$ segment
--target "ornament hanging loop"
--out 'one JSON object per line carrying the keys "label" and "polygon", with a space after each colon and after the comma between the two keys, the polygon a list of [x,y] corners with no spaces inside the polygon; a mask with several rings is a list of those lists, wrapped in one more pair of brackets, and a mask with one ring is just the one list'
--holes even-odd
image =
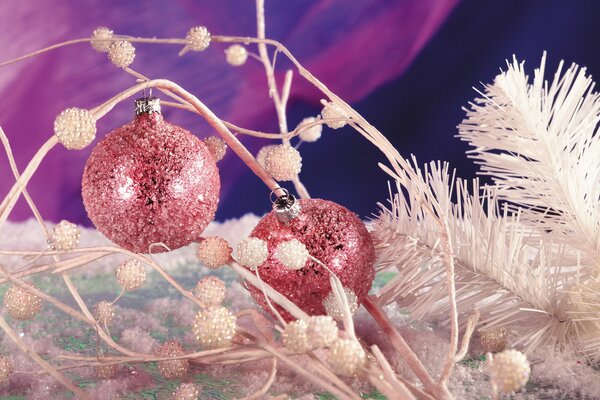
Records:
{"label": "ornament hanging loop", "polygon": [[[300,213],[301,209],[299,201],[285,188],[277,188],[270,192],[270,199],[272,203],[272,208],[278,220],[283,223],[286,224],[291,220],[297,217]],[[274,198],[276,190],[282,190],[284,194],[275,198]]]}

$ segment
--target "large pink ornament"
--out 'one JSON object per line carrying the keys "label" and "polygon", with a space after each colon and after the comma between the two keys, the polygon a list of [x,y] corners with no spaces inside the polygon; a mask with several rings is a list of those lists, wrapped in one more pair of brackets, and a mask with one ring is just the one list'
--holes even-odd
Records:
{"label": "large pink ornament", "polygon": [[[375,255],[372,240],[363,222],[351,211],[337,203],[320,199],[299,199],[301,209],[300,214],[286,224],[279,221],[274,212],[267,214],[257,225],[250,236],[266,240],[270,254],[267,260],[258,270],[261,278],[267,283],[285,296],[310,315],[322,315],[326,313],[322,302],[331,291],[329,272],[310,259],[304,267],[298,270],[288,269],[277,260],[275,250],[280,242],[296,239],[305,244],[309,254],[328,266],[339,278],[344,286],[354,291],[360,303],[367,295],[375,275],[374,266]],[[252,296],[264,310],[269,311],[263,292],[248,284]],[[295,319],[277,305],[278,310],[287,321]]]}
{"label": "large pink ornament", "polygon": [[[88,215],[98,230],[118,245],[135,252],[148,253],[150,244],[163,243],[172,249],[184,246],[199,238],[206,227],[213,219],[219,199],[220,179],[216,164],[206,145],[188,131],[165,121],[159,111],[147,112],[146,108],[140,111],[138,103],[138,114],[132,122],[110,132],[93,150],[85,166],[82,183],[83,200]],[[158,252],[166,250],[161,246],[156,246],[151,251]]]}

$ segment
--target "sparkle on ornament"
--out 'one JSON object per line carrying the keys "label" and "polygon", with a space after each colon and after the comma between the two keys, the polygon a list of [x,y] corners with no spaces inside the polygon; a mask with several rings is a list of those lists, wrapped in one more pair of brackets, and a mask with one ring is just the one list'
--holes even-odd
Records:
{"label": "sparkle on ornament", "polygon": [[338,339],[338,326],[334,319],[330,316],[311,316],[308,321],[307,332],[309,341],[314,348],[329,347]]}
{"label": "sparkle on ornament", "polygon": [[337,339],[332,345],[328,353],[328,363],[337,374],[344,376],[352,376],[358,373],[362,367],[366,364],[367,356],[364,350],[359,342],[353,339]]}
{"label": "sparkle on ornament", "polygon": [[[186,375],[189,369],[189,361],[186,359],[176,359],[172,360],[166,360],[158,361],[157,364],[159,371],[165,378],[169,379],[180,378]],[[185,353],[184,349],[178,341],[172,340],[164,343],[156,350],[156,355],[160,357],[175,357],[184,355]]]}
{"label": "sparkle on ornament", "polygon": [[204,140],[204,142],[208,148],[208,149],[214,158],[216,162],[222,160],[226,153],[227,148],[227,144],[222,139],[215,136],[210,136]]}
{"label": "sparkle on ornament", "polygon": [[[4,304],[9,315],[16,320],[28,320],[33,318],[40,312],[42,304],[40,297],[20,287],[21,286],[12,285],[6,292],[4,296]],[[36,286],[32,285],[30,286],[34,287]]]}
{"label": "sparkle on ornament", "polygon": [[245,64],[247,60],[248,56],[248,52],[244,46],[237,44],[235,44],[228,47],[225,51],[226,59],[229,64],[233,66],[240,66]]}
{"label": "sparkle on ornament", "polygon": [[113,35],[113,31],[106,27],[99,27],[94,30],[91,36],[91,44],[93,48],[99,52],[108,52],[110,46],[112,42]]}
{"label": "sparkle on ornament", "polygon": [[95,370],[96,374],[96,376],[100,379],[111,379],[115,377],[117,372],[118,366],[117,364],[113,364],[109,365],[103,365],[97,366]]}
{"label": "sparkle on ornament", "polygon": [[201,387],[193,383],[181,383],[177,388],[175,392],[171,396],[170,400],[197,400],[202,392]]}
{"label": "sparkle on ornament", "polygon": [[317,124],[307,128],[305,127],[317,121],[316,117],[307,117],[301,121],[297,128],[300,129],[299,137],[302,141],[307,142],[316,142],[321,137],[322,133],[322,124]]}
{"label": "sparkle on ornament", "polygon": [[145,281],[146,277],[146,273],[144,268],[140,262],[135,259],[130,259],[120,265],[116,272],[117,280],[124,290],[128,291],[132,291],[142,286]]}
{"label": "sparkle on ornament", "polygon": [[111,62],[116,66],[120,68],[125,68],[132,64],[135,58],[135,47],[128,41],[122,40],[111,43],[108,50],[108,57]]}
{"label": "sparkle on ornament", "polygon": [[[343,314],[338,304],[338,302],[332,290],[329,295],[324,299],[323,304],[328,315],[338,321],[342,321],[343,317]],[[350,311],[351,315],[355,315],[354,314],[358,308],[358,299],[355,293],[350,289],[344,287],[344,294],[345,294]]]}
{"label": "sparkle on ornament", "polygon": [[214,276],[205,277],[198,282],[195,289],[195,296],[206,305],[221,305],[225,298],[226,294],[226,287],[224,282],[220,279]]}
{"label": "sparkle on ornament", "polygon": [[79,243],[80,239],[80,230],[77,225],[65,220],[63,220],[53,228],[53,232],[50,245],[53,250],[57,250],[62,251],[71,250],[77,247]]}
{"label": "sparkle on ornament", "polygon": [[509,349],[491,356],[488,365],[488,369],[492,383],[501,392],[506,393],[510,393],[520,389],[526,384],[529,378],[530,371],[530,365],[525,355],[517,350]]}
{"label": "sparkle on ornament", "polygon": [[95,305],[93,311],[93,315],[96,320],[103,324],[109,324],[113,319],[115,315],[115,309],[114,305],[110,302],[106,301],[101,301]]}
{"label": "sparkle on ornament", "polygon": [[197,26],[199,27],[194,27],[189,30],[186,37],[187,48],[193,51],[203,51],[209,47],[211,39],[210,33],[207,28],[202,26]]}
{"label": "sparkle on ornament", "polygon": [[269,150],[265,157],[264,161],[266,170],[274,179],[284,181],[289,181],[294,179],[300,173],[302,165],[302,158],[300,154],[296,149],[289,145],[282,144],[276,146]]}
{"label": "sparkle on ornament", "polygon": [[343,109],[337,104],[332,102],[328,102],[322,101],[324,107],[321,113],[322,118],[325,120],[331,119],[333,121],[326,121],[327,126],[333,129],[338,129],[344,127],[347,123],[346,119],[350,118]]}
{"label": "sparkle on ornament", "polygon": [[257,154],[256,157],[257,162],[264,168],[265,168],[265,161],[266,157],[270,150],[278,146],[276,145],[266,145],[261,148]]}
{"label": "sparkle on ornament", "polygon": [[268,256],[268,248],[265,241],[254,237],[250,237],[242,240],[237,247],[237,252],[238,262],[243,265],[252,269],[256,269],[265,262]]}
{"label": "sparkle on ornament", "polygon": [[235,335],[236,329],[236,317],[226,308],[222,306],[211,306],[197,313],[194,321],[193,328],[194,335],[201,345],[207,348],[216,348],[228,346]]}
{"label": "sparkle on ornament", "polygon": [[73,108],[68,108],[60,113],[56,118],[54,122],[54,132],[59,142],[68,149],[73,150],[83,149],[94,140],[96,133],[96,122],[91,113],[87,109]]}
{"label": "sparkle on ornament", "polygon": [[282,242],[277,246],[275,254],[276,258],[287,268],[297,270],[304,267],[309,256],[306,246],[297,239],[293,239],[285,242]]}
{"label": "sparkle on ornament", "polygon": [[497,327],[489,329],[483,331],[479,331],[479,335],[480,343],[482,348],[485,353],[497,353],[505,350],[507,343],[507,332],[505,328],[501,327]]}
{"label": "sparkle on ornament", "polygon": [[294,353],[304,353],[312,349],[312,347],[308,337],[307,331],[308,325],[306,321],[302,320],[296,320],[286,325],[285,329],[282,335],[282,339],[283,343],[287,349]]}
{"label": "sparkle on ornament", "polygon": [[0,384],[5,382],[8,381],[8,380],[10,376],[13,371],[13,366],[11,361],[8,357],[2,356],[0,356]]}
{"label": "sparkle on ornament", "polygon": [[214,236],[212,237],[206,237],[199,245],[197,255],[201,262],[206,266],[212,269],[218,268],[228,263],[231,257],[232,249],[226,240],[220,237]]}

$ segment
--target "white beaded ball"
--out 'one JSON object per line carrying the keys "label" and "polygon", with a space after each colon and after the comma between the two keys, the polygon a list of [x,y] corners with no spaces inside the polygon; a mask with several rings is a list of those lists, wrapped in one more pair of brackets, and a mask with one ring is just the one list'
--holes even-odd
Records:
{"label": "white beaded ball", "polygon": [[331,316],[311,316],[308,321],[307,334],[310,342],[314,348],[329,347],[338,339],[338,328],[337,324]]}
{"label": "white beaded ball", "polygon": [[226,60],[230,65],[235,66],[240,66],[246,63],[248,57],[248,53],[245,47],[239,44],[235,44],[230,46],[225,50]]}
{"label": "white beaded ball", "polygon": [[195,296],[202,302],[207,305],[221,305],[225,299],[226,293],[226,287],[224,282],[220,279],[214,276],[209,276],[201,279],[197,284],[195,290]]}
{"label": "white beaded ball", "polygon": [[231,257],[232,249],[226,240],[220,237],[212,236],[204,239],[199,245],[197,255],[200,261],[206,266],[212,269],[218,268],[228,263]]}
{"label": "white beaded ball", "polygon": [[94,49],[99,52],[108,52],[110,46],[112,42],[113,35],[113,31],[106,27],[99,27],[94,30],[91,36],[91,44]]}
{"label": "white beaded ball", "polygon": [[289,181],[294,179],[300,173],[302,165],[302,158],[298,150],[289,145],[282,144],[276,146],[268,151],[265,158],[265,169],[274,179],[284,181]]}
{"label": "white beaded ball", "polygon": [[235,335],[236,329],[236,317],[226,307],[220,306],[211,306],[197,313],[194,321],[193,328],[194,335],[200,344],[207,348],[216,348],[228,346]]}
{"label": "white beaded ball", "polygon": [[303,243],[296,239],[293,239],[288,241],[282,242],[276,247],[275,254],[276,257],[286,268],[296,270],[300,269],[304,267],[309,256],[308,251]]}
{"label": "white beaded ball", "polygon": [[116,272],[117,280],[124,290],[128,291],[132,291],[141,287],[145,281],[146,277],[146,273],[144,268],[138,260],[134,259],[130,259],[120,265]]}
{"label": "white beaded ball", "polygon": [[321,115],[324,120],[331,119],[336,119],[336,121],[332,121],[326,122],[327,126],[333,129],[343,128],[347,124],[346,120],[348,117],[347,113],[337,104],[332,102],[326,102],[322,101],[324,107],[321,113]]}
{"label": "white beaded ball", "polygon": [[[343,319],[343,314],[338,304],[335,294],[331,291],[329,295],[325,299],[323,302],[324,307],[328,315],[335,319],[335,320],[340,321]],[[358,299],[355,293],[350,289],[344,287],[344,293],[346,297],[350,311],[351,315],[355,315],[354,314],[358,308]]]}
{"label": "white beaded ball", "polygon": [[257,154],[256,157],[257,162],[264,168],[265,168],[265,159],[269,151],[277,146],[278,145],[266,145],[261,148]]}
{"label": "white beaded ball", "polygon": [[193,383],[181,383],[177,388],[175,392],[171,396],[170,400],[197,400],[202,392],[201,387]]}
{"label": "white beaded ball", "polygon": [[328,362],[335,373],[344,376],[353,376],[359,372],[362,367],[366,364],[367,358],[366,353],[358,341],[351,339],[342,339],[340,338],[334,342],[328,352]]}
{"label": "white beaded ball", "polygon": [[297,320],[287,324],[282,335],[282,339],[283,343],[287,349],[294,353],[304,353],[312,349],[312,347],[308,337],[307,331],[308,325],[306,321],[302,320]]}
{"label": "white beaded ball", "polygon": [[297,129],[300,129],[299,137],[302,141],[307,142],[316,142],[321,137],[322,133],[322,125],[320,124],[314,125],[307,128],[305,127],[317,121],[316,117],[307,117],[301,121],[298,125]]}
{"label": "white beaded ball", "polygon": [[54,122],[54,133],[60,143],[69,150],[79,150],[84,148],[90,144],[94,139],[96,134],[96,121],[88,110],[77,108],[68,108],[60,113],[56,118]]}
{"label": "white beaded ball", "polygon": [[0,356],[0,384],[6,382],[9,378],[13,371],[13,366],[11,361],[8,357],[2,356]]}
{"label": "white beaded ball", "polygon": [[239,263],[254,270],[264,263],[268,257],[268,250],[267,243],[261,239],[253,237],[249,237],[242,240],[237,247],[237,255]]}
{"label": "white beaded ball", "polygon": [[79,243],[80,239],[80,230],[77,225],[65,220],[63,220],[53,228],[53,232],[50,245],[53,250],[65,251],[73,249],[77,247]]}
{"label": "white beaded ball", "polygon": [[108,57],[112,63],[116,66],[120,68],[125,68],[132,64],[135,58],[135,47],[128,41],[121,40],[114,42],[109,46],[108,53]]}
{"label": "white beaded ball", "polygon": [[210,33],[207,28],[202,26],[197,26],[199,27],[194,27],[189,30],[186,37],[187,48],[193,51],[203,51],[209,47],[211,39]]}
{"label": "white beaded ball", "polygon": [[[32,319],[34,317],[40,312],[42,304],[41,298],[17,285],[12,285],[6,292],[4,296],[4,304],[9,315],[14,319],[23,321]],[[34,287],[36,286],[32,285],[30,286]]]}
{"label": "white beaded ball", "polygon": [[215,136],[210,136],[204,140],[204,142],[208,148],[209,151],[215,160],[217,162],[221,160],[226,155],[227,145],[224,140]]}
{"label": "white beaded ball", "polygon": [[95,319],[99,322],[103,324],[107,324],[111,322],[115,315],[115,309],[114,305],[110,302],[106,301],[101,301],[95,305],[93,311],[93,315]]}
{"label": "white beaded ball", "polygon": [[506,393],[510,393],[520,389],[526,384],[529,378],[530,370],[529,362],[524,354],[514,349],[510,349],[499,353],[494,354],[490,359],[488,365],[488,371],[492,382],[499,391]]}

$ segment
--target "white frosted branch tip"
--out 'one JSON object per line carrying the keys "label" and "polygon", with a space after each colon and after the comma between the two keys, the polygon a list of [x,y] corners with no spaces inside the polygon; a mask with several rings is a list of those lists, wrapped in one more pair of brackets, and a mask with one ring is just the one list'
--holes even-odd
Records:
{"label": "white frosted branch tip", "polygon": [[258,238],[249,237],[242,240],[237,247],[237,255],[239,263],[254,270],[264,263],[268,257],[268,248],[266,242]]}
{"label": "white frosted branch tip", "polygon": [[207,28],[202,26],[198,26],[190,29],[186,36],[186,47],[184,50],[200,51],[204,51],[209,47],[211,39],[211,35]]}
{"label": "white frosted branch tip", "polygon": [[209,151],[215,160],[217,162],[223,159],[226,153],[227,149],[227,145],[225,141],[215,136],[210,136],[204,140],[205,145],[207,146]]}
{"label": "white frosted branch tip", "polygon": [[266,170],[274,179],[282,181],[290,181],[297,177],[301,170],[302,166],[302,158],[299,152],[291,146],[286,144],[281,144],[270,149],[267,153],[264,161]]}
{"label": "white frosted branch tip", "polygon": [[[335,319],[337,321],[343,321],[343,313],[332,290],[322,303],[328,315]],[[358,299],[355,293],[350,289],[344,287],[344,293],[346,297],[351,314],[354,315],[354,314],[358,308]]]}
{"label": "white frosted branch tip", "polygon": [[207,348],[214,348],[225,347],[229,345],[235,334],[236,330],[236,317],[226,308],[222,306],[211,306],[197,313],[193,325],[193,331],[196,338],[200,344]]}
{"label": "white frosted branch tip", "polygon": [[530,370],[529,362],[524,354],[516,350],[510,349],[490,356],[487,367],[492,384],[501,392],[506,393],[511,393],[520,389],[526,384],[529,378]]}
{"label": "white frosted branch tip", "polygon": [[120,68],[125,68],[132,64],[135,58],[135,48],[130,42],[126,41],[117,41],[110,44],[108,51],[108,57],[111,62],[116,66]]}
{"label": "white frosted branch tip", "polygon": [[226,60],[230,65],[235,66],[241,66],[245,64],[247,60],[248,56],[248,52],[244,46],[237,44],[235,44],[228,47],[225,51]]}
{"label": "white frosted branch tip", "polygon": [[212,236],[204,239],[199,245],[197,255],[202,264],[212,269],[216,269],[228,263],[231,257],[232,249],[226,240],[220,237]]}
{"label": "white frosted branch tip", "polygon": [[206,305],[221,305],[225,299],[226,293],[226,287],[224,282],[220,279],[214,276],[208,276],[203,278],[198,282],[194,291],[195,296]]}
{"label": "white frosted branch tip", "polygon": [[124,290],[128,291],[132,291],[141,287],[145,281],[146,277],[146,273],[144,268],[138,260],[134,259],[130,259],[121,264],[117,270],[116,275],[118,283],[122,286]]}
{"label": "white frosted branch tip", "polygon": [[73,107],[62,111],[56,118],[54,122],[54,133],[60,143],[69,150],[79,150],[84,148],[90,144],[94,139],[96,134],[96,121],[88,110]]}
{"label": "white frosted branch tip", "polygon": [[347,124],[347,120],[349,117],[343,108],[339,105],[335,103],[331,102],[322,101],[323,107],[324,105],[321,115],[324,120],[332,120],[325,123],[327,126],[333,129],[338,129],[343,127]]}
{"label": "white frosted branch tip", "polygon": [[75,248],[79,245],[80,237],[80,230],[77,225],[65,220],[63,220],[53,228],[53,232],[50,241],[50,246],[53,250],[57,250],[62,251],[71,250]]}
{"label": "white frosted branch tip", "polygon": [[91,36],[91,44],[94,49],[99,52],[108,52],[110,46],[112,42],[113,36],[113,31],[106,27],[99,27],[94,30]]}
{"label": "white frosted branch tip", "polygon": [[301,121],[298,125],[296,129],[300,130],[299,137],[302,141],[307,142],[316,142],[321,137],[322,133],[322,124],[317,124],[309,127],[305,127],[308,125],[316,122],[318,118],[312,117],[307,117]]}
{"label": "white frosted branch tip", "polygon": [[309,255],[305,245],[296,239],[292,239],[292,240],[280,243],[275,250],[275,256],[286,268],[296,270],[303,268],[305,265]]}
{"label": "white frosted branch tip", "polygon": [[359,342],[354,339],[342,339],[340,338],[333,343],[328,353],[328,363],[331,367],[333,371],[342,376],[353,376],[357,374],[367,361],[366,353]]}

